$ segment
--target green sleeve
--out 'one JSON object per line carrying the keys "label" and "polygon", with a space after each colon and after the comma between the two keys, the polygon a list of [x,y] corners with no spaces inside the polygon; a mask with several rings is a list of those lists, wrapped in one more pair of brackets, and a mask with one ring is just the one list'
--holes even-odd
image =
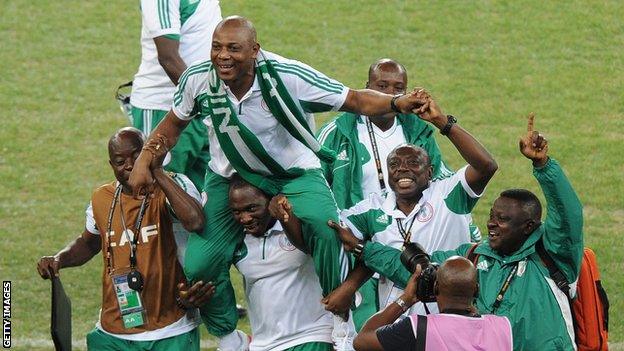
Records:
{"label": "green sleeve", "polygon": [[401,288],[405,287],[411,276],[411,274],[403,265],[400,260],[401,251],[397,249],[375,242],[366,242],[364,248],[362,256],[365,265],[377,273],[389,279]]}
{"label": "green sleeve", "polygon": [[583,220],[582,205],[570,183],[559,164],[554,159],[549,159],[543,168],[534,168],[533,173],[540,185],[545,197],[547,205],[547,214],[544,224],[544,233],[542,239],[546,250],[550,255],[559,269],[563,272],[570,283],[578,279],[583,252]]}
{"label": "green sleeve", "polygon": [[453,256],[459,256],[466,257],[469,249],[474,245],[470,243],[468,244],[464,244],[460,245],[457,249],[444,251],[436,251],[431,254],[431,261],[441,264],[442,263],[449,258]]}
{"label": "green sleeve", "polygon": [[[324,146],[332,150],[337,151],[334,144],[334,138],[337,130],[329,131],[333,129],[331,124],[336,122],[330,122],[318,130],[316,135],[316,139]],[[333,181],[333,177],[332,170],[334,166],[335,161],[329,162],[325,162],[321,160],[321,170],[331,188]]]}

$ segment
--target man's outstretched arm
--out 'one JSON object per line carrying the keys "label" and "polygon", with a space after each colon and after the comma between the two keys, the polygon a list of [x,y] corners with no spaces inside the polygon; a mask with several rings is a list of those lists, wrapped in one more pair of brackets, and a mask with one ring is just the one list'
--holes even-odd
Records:
{"label": "man's outstretched arm", "polygon": [[49,279],[53,276],[58,276],[61,268],[80,266],[87,262],[101,250],[101,240],[100,235],[93,234],[85,229],[81,235],[53,256],[44,256],[38,261],[37,268],[38,272],[43,279]]}
{"label": "man's outstretched arm", "polygon": [[420,118],[430,123],[444,133],[454,145],[464,159],[469,165],[465,173],[466,181],[470,187],[475,193],[480,194],[483,190],[496,171],[498,166],[491,154],[469,133],[459,125],[453,123],[442,111],[435,101],[429,97],[428,101],[421,109]]}
{"label": "man's outstretched arm", "polygon": [[576,193],[559,164],[548,156],[548,142],[538,131],[534,130],[534,114],[529,114],[527,132],[519,141],[520,152],[526,157],[532,161],[534,168],[533,173],[540,185],[546,199],[547,207],[547,214],[544,224],[544,233],[542,240],[545,248],[558,267],[565,275],[568,282],[573,282],[578,278],[583,252],[583,214],[582,205]]}
{"label": "man's outstretched arm", "polygon": [[414,91],[397,97],[370,89],[349,90],[345,101],[339,110],[370,116],[377,116],[392,112],[403,113],[420,113],[423,106],[426,102],[426,97],[422,88],[415,88]]}

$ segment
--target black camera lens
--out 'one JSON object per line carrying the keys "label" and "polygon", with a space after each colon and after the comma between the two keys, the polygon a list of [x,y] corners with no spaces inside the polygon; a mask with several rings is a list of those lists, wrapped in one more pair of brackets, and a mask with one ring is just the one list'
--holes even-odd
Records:
{"label": "black camera lens", "polygon": [[421,273],[418,280],[416,295],[419,301],[424,302],[432,302],[436,301],[433,287],[436,279],[438,265],[430,262],[430,257],[420,245],[416,243],[408,243],[401,254],[400,259],[403,265],[412,273],[416,270],[417,265],[421,265]]}

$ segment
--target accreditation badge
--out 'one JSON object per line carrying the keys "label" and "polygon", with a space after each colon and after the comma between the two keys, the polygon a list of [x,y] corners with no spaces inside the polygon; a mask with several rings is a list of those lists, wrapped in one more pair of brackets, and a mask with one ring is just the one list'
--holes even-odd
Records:
{"label": "accreditation badge", "polygon": [[121,315],[124,326],[124,328],[128,329],[140,326],[146,324],[146,317],[145,310],[142,304],[141,297],[139,292],[130,288],[128,285],[128,272],[123,272],[111,276]]}

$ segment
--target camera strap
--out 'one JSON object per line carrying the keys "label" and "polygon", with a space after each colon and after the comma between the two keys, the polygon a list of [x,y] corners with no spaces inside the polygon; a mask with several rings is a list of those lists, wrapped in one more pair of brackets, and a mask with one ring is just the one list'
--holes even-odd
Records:
{"label": "camera strap", "polygon": [[403,225],[403,219],[396,219],[397,226],[399,233],[403,239],[403,247],[404,249],[406,245],[410,243],[411,239],[411,231],[416,217],[414,216],[411,221],[407,230],[406,231]]}
{"label": "camera strap", "polygon": [[[509,274],[505,280],[493,304],[492,314],[496,313],[495,312],[500,306],[503,299],[504,295],[507,291],[514,277],[515,277],[518,270],[519,264],[521,262],[517,262],[514,266]],[[525,260],[523,261],[526,261],[526,257]]]}
{"label": "camera strap", "polygon": [[385,184],[384,177],[382,169],[380,157],[376,140],[375,136],[373,131],[372,124],[368,117],[365,117],[365,121],[367,128],[369,136],[377,170],[378,179],[382,192],[385,191],[386,186]]}

